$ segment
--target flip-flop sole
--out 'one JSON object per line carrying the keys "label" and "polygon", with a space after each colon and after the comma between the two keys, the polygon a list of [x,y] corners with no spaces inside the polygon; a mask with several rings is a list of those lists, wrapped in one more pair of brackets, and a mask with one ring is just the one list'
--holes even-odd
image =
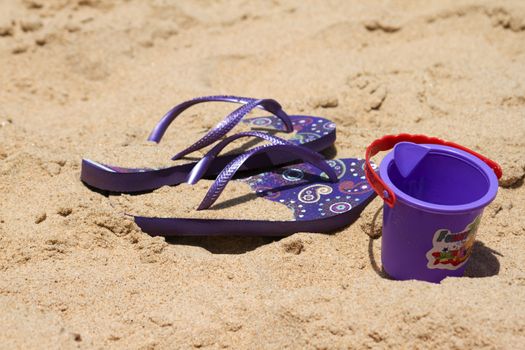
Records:
{"label": "flip-flop sole", "polygon": [[[175,185],[185,182],[189,173],[195,164],[194,162],[163,168],[127,168],[104,164],[88,159],[83,159],[81,169],[81,180],[90,186],[98,189],[110,191],[128,193],[152,190],[167,185]],[[290,115],[295,131],[289,141],[297,145],[301,145],[318,152],[323,150],[334,144],[336,137],[336,128],[334,123],[324,118],[310,116]],[[240,170],[244,171],[270,168],[276,166],[292,162],[296,160],[292,155],[285,153],[274,153],[272,154],[259,154],[248,160]],[[250,118],[242,121],[256,129],[262,129],[270,131],[283,130],[284,126],[281,120],[274,116]],[[214,160],[207,173],[207,177],[216,175],[239,154],[228,154],[230,155],[219,156]]]}
{"label": "flip-flop sole", "polygon": [[361,212],[371,200],[375,197],[375,193],[366,180],[364,173],[364,167],[365,161],[360,159],[338,159],[327,161],[337,174],[339,181],[335,183],[325,181],[326,175],[316,168],[306,163],[297,164],[273,170],[243,179],[235,180],[247,183],[262,198],[279,203],[293,211],[294,219],[289,221],[251,220],[215,219],[169,218],[134,216],[135,223],[145,232],[151,235],[172,236],[202,236],[225,235],[260,236],[285,236],[298,232],[308,232],[327,233],[343,228],[356,220]]}

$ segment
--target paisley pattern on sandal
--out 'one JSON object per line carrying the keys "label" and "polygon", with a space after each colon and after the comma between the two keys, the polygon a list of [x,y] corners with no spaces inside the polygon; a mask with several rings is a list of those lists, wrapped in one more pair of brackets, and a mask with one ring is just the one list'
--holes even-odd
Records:
{"label": "paisley pattern on sandal", "polygon": [[284,205],[293,211],[295,219],[304,221],[320,219],[343,213],[350,210],[354,207],[358,206],[372,195],[373,190],[366,180],[364,172],[365,161],[361,159],[338,159],[326,161],[335,171],[339,180],[337,183],[323,183],[309,184],[316,176],[320,180],[327,176],[310,164],[305,163],[281,168],[239,180],[248,183],[258,196]]}

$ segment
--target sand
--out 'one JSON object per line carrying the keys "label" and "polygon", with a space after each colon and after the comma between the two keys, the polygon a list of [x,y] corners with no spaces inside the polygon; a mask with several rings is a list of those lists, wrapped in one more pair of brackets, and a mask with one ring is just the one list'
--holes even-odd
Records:
{"label": "sand", "polygon": [[[2,0],[0,8],[0,348],[114,348],[125,349],[216,348],[351,348],[516,349],[525,347],[525,185],[525,5],[522,0],[429,1],[216,1]],[[80,159],[88,154],[114,155],[133,165],[170,159],[179,143],[191,144],[190,134],[205,132],[232,107],[216,104],[192,109],[157,147],[143,142],[157,121],[173,105],[191,97],[211,94],[234,94],[278,99],[289,113],[320,115],[334,120],[338,126],[338,143],[331,157],[363,157],[366,146],[377,137],[396,132],[425,133],[458,142],[500,162],[504,172],[497,198],[486,210],[465,278],[448,278],[438,285],[415,281],[401,282],[389,280],[381,273],[381,215],[372,220],[382,204],[376,199],[351,227],[330,235],[300,233],[278,241],[264,238],[152,238],[143,233],[112,204],[113,199],[89,190],[79,181]],[[172,197],[176,196],[176,187],[158,192]]]}

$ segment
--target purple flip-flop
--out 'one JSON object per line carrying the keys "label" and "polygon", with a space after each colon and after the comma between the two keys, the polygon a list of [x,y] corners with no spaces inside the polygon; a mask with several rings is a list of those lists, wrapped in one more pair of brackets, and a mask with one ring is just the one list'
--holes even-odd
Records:
{"label": "purple flip-flop", "polygon": [[[176,154],[172,159],[179,159],[195,151],[211,145],[221,139],[240,122],[251,125],[254,129],[294,133],[289,140],[292,144],[304,146],[316,152],[323,150],[334,144],[336,137],[335,124],[329,120],[320,117],[286,114],[279,103],[271,99],[259,99],[230,96],[210,96],[196,98],[179,104],[167,112],[151,133],[148,140],[158,143],[171,123],[184,111],[191,106],[205,102],[229,102],[242,104],[194,144]],[[163,168],[125,168],[101,163],[87,159],[82,159],[81,180],[88,185],[101,190],[130,193],[152,190],[167,185],[174,185],[185,182],[190,172],[196,163],[190,162],[180,165]],[[296,161],[297,157],[286,152],[270,152],[257,154],[242,164],[241,171],[263,169]],[[239,154],[230,154],[216,157],[209,166],[206,176],[216,176],[230,162]],[[243,118],[256,107],[271,112],[271,116],[248,118]]]}
{"label": "purple flip-flop", "polygon": [[[224,189],[245,162],[259,155],[267,155],[271,153],[284,153],[291,154],[297,159],[301,159],[303,163],[277,168],[252,176],[234,180],[249,184],[259,197],[281,204],[293,212],[293,219],[288,221],[273,221],[265,218],[262,212],[260,220],[173,218],[133,216],[135,222],[145,232],[155,236],[208,236],[215,235],[286,236],[298,232],[312,232],[321,233],[332,232],[350,224],[358,218],[361,211],[374,198],[375,193],[365,178],[365,161],[361,159],[346,159],[324,160],[321,155],[307,148],[295,145],[282,139],[271,140],[272,144],[255,147],[238,156],[224,167],[215,180],[197,209],[202,210],[208,209],[218,198]],[[193,184],[200,180],[214,159],[227,142],[225,140],[209,151],[193,169],[188,176],[188,183]]]}

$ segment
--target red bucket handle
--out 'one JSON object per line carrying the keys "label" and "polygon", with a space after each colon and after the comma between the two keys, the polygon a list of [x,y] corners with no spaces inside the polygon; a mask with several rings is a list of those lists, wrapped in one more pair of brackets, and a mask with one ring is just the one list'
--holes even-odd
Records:
{"label": "red bucket handle", "polygon": [[482,160],[491,168],[492,168],[498,179],[502,177],[502,170],[499,164],[478,153],[463,146],[437,138],[423,135],[400,134],[398,135],[387,135],[372,142],[366,149],[366,156],[365,175],[367,180],[378,195],[391,207],[393,207],[396,201],[396,197],[394,193],[384,182],[373,169],[370,162],[370,158],[380,152],[390,150],[399,142],[410,142],[418,144],[435,144],[453,147],[462,150],[475,156]]}

